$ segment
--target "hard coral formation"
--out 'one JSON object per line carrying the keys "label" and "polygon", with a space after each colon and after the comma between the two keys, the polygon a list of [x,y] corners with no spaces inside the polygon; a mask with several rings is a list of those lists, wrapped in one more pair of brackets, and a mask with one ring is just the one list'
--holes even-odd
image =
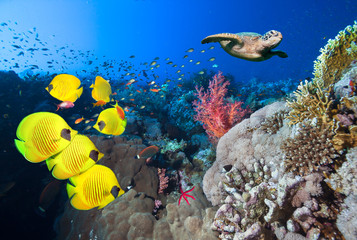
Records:
{"label": "hard coral formation", "polygon": [[[290,124],[293,125],[308,119],[317,119],[319,125],[334,125],[334,122],[332,118],[333,113],[331,106],[335,96],[333,89],[333,85],[340,80],[344,72],[357,57],[356,40],[357,42],[357,22],[355,22],[353,26],[348,26],[342,31],[332,40],[330,39],[325,47],[321,50],[321,54],[314,63],[314,79],[310,82],[300,83],[297,90],[294,93],[296,100],[287,100],[287,105],[292,108],[289,114]],[[336,96],[341,96],[341,92],[338,87]]]}
{"label": "hard coral formation", "polygon": [[357,49],[356,45],[357,39],[357,23],[356,20],[352,26],[348,26],[343,30],[339,32],[335,39],[329,39],[327,44],[320,51],[321,53],[318,57],[316,61],[314,61],[314,71],[315,81],[322,82],[324,87],[328,87],[329,85],[334,83],[341,78],[343,70],[350,65],[352,61],[357,59]]}
{"label": "hard coral formation", "polygon": [[307,175],[313,172],[319,172],[328,170],[327,166],[333,163],[338,156],[337,152],[334,148],[331,140],[334,134],[333,132],[329,131],[329,129],[321,129],[307,125],[308,126],[303,126],[299,129],[299,133],[293,138],[288,138],[284,144],[283,143],[282,149],[285,153],[284,164],[286,172],[292,172],[298,175]]}
{"label": "hard coral formation", "polygon": [[336,173],[331,174],[328,179],[325,180],[329,185],[334,190],[344,194],[347,196],[350,195],[357,195],[357,147],[350,149],[346,155],[346,161],[344,162],[343,163],[341,167],[336,170]]}
{"label": "hard coral formation", "polygon": [[254,171],[250,172],[245,169],[244,170],[240,170],[233,168],[225,174],[225,178],[222,182],[223,188],[227,195],[223,205],[218,210],[215,216],[215,220],[212,225],[212,229],[221,232],[220,239],[253,239],[258,237],[263,234],[263,228],[260,221],[268,212],[268,208],[263,201],[272,199],[272,197],[267,181],[270,177],[270,169],[264,165],[264,160],[258,161],[254,165]]}
{"label": "hard coral formation", "polygon": [[[261,129],[264,120],[285,109],[282,103],[275,103],[259,110],[252,114],[250,118],[239,123],[220,139],[217,149],[217,160],[205,175],[203,185],[206,195],[213,204],[220,206],[215,216],[212,228],[220,233],[220,239],[290,239],[288,237],[314,239],[342,239],[342,235],[337,228],[336,221],[342,202],[342,195],[330,190],[325,183],[323,174],[319,171],[315,173],[307,172],[302,176],[297,176],[297,172],[284,173],[284,153],[282,149],[287,140],[295,136],[294,131],[296,127],[289,127],[285,120],[277,134],[269,134]],[[318,155],[326,149],[322,148],[326,142],[329,132],[316,132],[317,140],[303,143],[296,143],[295,148],[298,152],[303,145],[310,145],[305,152],[314,152],[311,148],[315,145],[317,151],[315,156],[311,156],[311,162],[315,161],[315,157],[324,162],[323,158]],[[332,158],[335,153],[331,142],[327,141],[329,149],[325,156]],[[305,131],[311,131],[310,126]]]}
{"label": "hard coral formation", "polygon": [[271,116],[267,117],[263,123],[261,124],[260,129],[270,134],[276,134],[281,127],[282,127],[284,123],[283,123],[288,112],[289,111],[279,111],[281,112],[277,112]]}
{"label": "hard coral formation", "polygon": [[192,103],[196,98],[193,91],[188,92],[173,100],[172,100],[170,105],[169,106],[169,116],[170,120],[182,130],[188,133],[191,133],[202,129],[199,123],[195,121],[194,121],[193,117],[195,113],[195,112],[192,107]]}
{"label": "hard coral formation", "polygon": [[[279,163],[273,165],[278,165],[282,162],[282,158],[280,146],[292,134],[286,123],[281,127],[278,134],[271,135],[260,129],[261,125],[267,117],[271,116],[277,112],[282,111],[287,109],[284,102],[276,102],[261,109],[253,113],[249,118],[244,120],[235,126],[219,140],[217,147],[217,155],[216,160],[211,167],[206,173],[203,180],[203,188],[206,196],[213,205],[219,205],[223,199],[223,192],[218,184],[221,179],[220,173],[225,165],[232,165],[239,169],[243,163],[249,171],[251,168],[258,159],[264,159],[266,164],[268,167],[274,162]],[[276,177],[283,173],[282,169],[276,166],[274,176]],[[253,131],[252,129],[257,129]]]}
{"label": "hard coral formation", "polygon": [[357,195],[353,194],[351,194],[346,198],[344,203],[343,205],[343,209],[339,215],[337,219],[337,225],[340,230],[343,234],[346,240],[353,240],[357,239],[357,224],[356,226],[357,218],[356,212],[357,210]]}
{"label": "hard coral formation", "polygon": [[328,115],[328,111],[332,102],[330,95],[332,88],[323,88],[323,83],[316,81],[308,82],[306,79],[304,84],[301,82],[294,94],[296,98],[295,100],[288,100],[286,104],[292,109],[287,117],[290,121],[289,125],[293,125],[304,121],[305,120],[310,120],[316,118],[320,125],[323,124],[327,125],[330,120]]}

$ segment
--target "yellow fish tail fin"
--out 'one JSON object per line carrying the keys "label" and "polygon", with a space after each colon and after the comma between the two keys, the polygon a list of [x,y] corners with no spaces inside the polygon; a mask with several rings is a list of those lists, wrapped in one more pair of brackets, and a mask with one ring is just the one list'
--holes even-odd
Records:
{"label": "yellow fish tail fin", "polygon": [[25,157],[26,148],[25,146],[25,142],[15,139],[14,142],[15,140],[15,145],[19,152]]}
{"label": "yellow fish tail fin", "polygon": [[71,197],[74,196],[76,193],[76,187],[69,183],[68,182],[66,187],[69,199],[73,198]]}
{"label": "yellow fish tail fin", "polygon": [[49,171],[51,172],[53,177],[59,180],[64,180],[69,178],[73,176],[73,175],[64,170],[63,167],[61,167],[59,158],[55,157],[51,157],[46,160],[46,163]]}
{"label": "yellow fish tail fin", "polygon": [[55,166],[57,163],[56,158],[51,157],[47,159],[46,162],[47,167],[49,171],[52,171]]}
{"label": "yellow fish tail fin", "polygon": [[43,156],[42,156],[31,150],[33,147],[32,145],[26,142],[16,139],[15,140],[15,145],[18,150],[24,157],[27,161],[34,163],[38,163],[44,161]]}
{"label": "yellow fish tail fin", "polygon": [[76,91],[77,99],[80,98],[81,94],[82,96],[83,91],[83,87],[80,88]]}

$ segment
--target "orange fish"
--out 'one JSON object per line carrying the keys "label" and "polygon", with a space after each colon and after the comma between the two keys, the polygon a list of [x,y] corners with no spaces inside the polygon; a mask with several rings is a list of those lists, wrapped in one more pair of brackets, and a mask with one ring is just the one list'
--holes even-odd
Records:
{"label": "orange fish", "polygon": [[116,93],[118,92],[116,92],[112,93],[113,96],[118,94]]}
{"label": "orange fish", "polygon": [[75,124],[78,124],[84,120],[84,117],[80,118],[79,118],[75,120]]}
{"label": "orange fish", "polygon": [[141,93],[141,91],[139,90],[135,90],[139,93]]}
{"label": "orange fish", "polygon": [[135,101],[135,99],[128,99],[131,101]]}
{"label": "orange fish", "polygon": [[141,151],[135,158],[139,159],[141,158],[145,158],[145,159],[153,157],[159,150],[160,149],[156,146],[150,146],[146,148]]}
{"label": "orange fish", "polygon": [[93,103],[93,107],[99,106],[103,106],[107,104],[106,103],[104,100],[100,100],[95,103]]}
{"label": "orange fish", "polygon": [[162,89],[150,89],[150,91],[154,92],[158,92]]}

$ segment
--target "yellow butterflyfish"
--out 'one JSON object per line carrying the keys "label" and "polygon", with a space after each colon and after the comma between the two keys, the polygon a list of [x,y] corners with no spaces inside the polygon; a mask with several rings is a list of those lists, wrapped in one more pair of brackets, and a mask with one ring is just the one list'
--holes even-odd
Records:
{"label": "yellow butterflyfish", "polygon": [[99,76],[97,76],[95,80],[95,83],[90,86],[90,88],[93,88],[92,93],[92,97],[97,101],[103,100],[105,102],[110,102],[110,95],[112,94],[112,90],[110,85],[108,81],[103,78]]}
{"label": "yellow butterflyfish", "polygon": [[60,74],[53,78],[53,79],[50,84],[46,87],[46,89],[50,94],[50,95],[59,100],[65,102],[65,101],[74,102],[81,96],[83,91],[83,87],[79,88],[81,84],[80,80],[76,77],[72,75],[66,74]]}
{"label": "yellow butterflyfish", "polygon": [[112,104],[113,108],[109,108],[102,111],[99,115],[96,124],[92,127],[94,128],[100,132],[104,134],[113,135],[119,135],[123,133],[125,129],[127,123],[127,119],[126,119],[124,110],[119,106],[117,102],[115,103],[117,104],[113,105]]}
{"label": "yellow butterflyfish", "polygon": [[46,112],[38,112],[26,116],[20,123],[17,129],[16,135],[18,139],[15,139],[15,145],[20,153],[29,161],[35,163],[43,161],[52,156],[60,152],[68,146],[78,131],[72,129],[61,116],[54,113]]}
{"label": "yellow butterflyfish", "polygon": [[48,168],[52,173],[53,177],[57,179],[62,180],[67,179],[71,177],[87,170],[91,167],[105,155],[99,151],[91,140],[87,136],[83,135],[77,134],[71,142],[69,146],[63,150],[63,151],[56,155],[47,159],[46,162]]}
{"label": "yellow butterflyfish", "polygon": [[100,209],[104,207],[114,200],[115,198],[124,194],[124,190],[120,186],[116,177],[113,171],[109,168],[101,165],[96,164],[86,171],[78,175],[69,178],[70,183],[67,183],[67,191],[70,202],[73,207],[79,210],[88,210],[97,207]]}

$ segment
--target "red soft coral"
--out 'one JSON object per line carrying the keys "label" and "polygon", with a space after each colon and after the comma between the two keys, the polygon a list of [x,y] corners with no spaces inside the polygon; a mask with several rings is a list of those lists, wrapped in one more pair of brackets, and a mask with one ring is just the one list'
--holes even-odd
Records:
{"label": "red soft coral", "polygon": [[229,102],[224,98],[227,92],[227,87],[230,83],[226,81],[221,71],[213,77],[209,84],[208,90],[205,92],[202,86],[199,90],[197,86],[196,87],[197,93],[195,94],[199,100],[193,102],[194,109],[197,113],[194,117],[195,120],[201,122],[208,135],[212,143],[217,143],[220,137],[221,137],[230,129],[237,123],[240,122],[249,111],[248,109],[242,109],[241,105],[244,103],[240,101],[238,102]]}

